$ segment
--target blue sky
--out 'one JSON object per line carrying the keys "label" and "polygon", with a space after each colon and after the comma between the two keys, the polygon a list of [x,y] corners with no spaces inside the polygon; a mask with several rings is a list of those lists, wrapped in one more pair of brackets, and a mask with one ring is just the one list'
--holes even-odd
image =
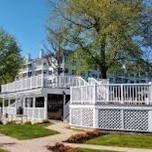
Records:
{"label": "blue sky", "polygon": [[39,52],[46,40],[46,32],[45,28],[46,22],[48,15],[48,9],[46,0],[1,0],[0,7],[0,26],[2,27],[16,38],[22,50],[22,54],[25,55],[28,53],[31,53],[31,56],[34,57],[38,56]]}

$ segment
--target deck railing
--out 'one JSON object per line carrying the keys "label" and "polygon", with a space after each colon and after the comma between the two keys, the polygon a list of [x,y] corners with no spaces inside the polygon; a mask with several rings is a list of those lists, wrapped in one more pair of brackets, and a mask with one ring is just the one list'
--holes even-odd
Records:
{"label": "deck railing", "polygon": [[88,85],[86,81],[82,78],[78,76],[57,76],[55,77],[50,77],[46,83],[46,86],[49,87],[64,88],[70,88],[72,86],[84,86]]}
{"label": "deck railing", "polygon": [[85,80],[78,76],[59,76],[51,77],[43,75],[38,75],[40,76],[34,76],[29,78],[25,78],[18,80],[15,81],[11,83],[6,84],[1,86],[1,93],[5,93],[12,92],[22,91],[31,89],[47,87],[56,88],[70,88],[70,86],[82,86],[87,85],[87,82]]}
{"label": "deck railing", "polygon": [[150,84],[113,84],[93,85],[76,87],[72,87],[71,90],[71,103],[74,104],[116,104],[128,104],[126,103],[133,104],[142,104],[147,105],[152,104],[152,84],[148,83]]}
{"label": "deck railing", "polygon": [[18,80],[15,81],[11,83],[6,84],[1,86],[1,91],[2,93],[13,92],[25,90],[37,88],[43,87],[44,84],[43,79],[43,75],[38,75],[40,76],[34,76],[29,78],[25,78]]}

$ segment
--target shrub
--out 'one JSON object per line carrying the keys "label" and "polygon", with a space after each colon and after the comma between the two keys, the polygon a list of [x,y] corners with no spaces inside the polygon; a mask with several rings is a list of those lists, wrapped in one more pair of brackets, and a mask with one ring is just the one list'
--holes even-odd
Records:
{"label": "shrub", "polygon": [[11,125],[12,123],[12,125],[17,123],[15,122],[17,121],[9,121],[5,124]]}
{"label": "shrub", "polygon": [[47,119],[46,119],[41,122],[43,123],[49,123],[51,122]]}
{"label": "shrub", "polygon": [[23,124],[32,125],[31,121],[28,121]]}
{"label": "shrub", "polygon": [[105,135],[105,133],[101,133],[99,130],[96,130],[92,131],[88,131],[84,133],[73,135],[64,142],[75,143],[82,143],[90,139],[97,137],[101,135]]}
{"label": "shrub", "polygon": [[80,152],[76,149],[68,146],[66,146],[60,143],[56,143],[56,145],[54,146],[48,146],[47,148],[52,151],[55,152]]}

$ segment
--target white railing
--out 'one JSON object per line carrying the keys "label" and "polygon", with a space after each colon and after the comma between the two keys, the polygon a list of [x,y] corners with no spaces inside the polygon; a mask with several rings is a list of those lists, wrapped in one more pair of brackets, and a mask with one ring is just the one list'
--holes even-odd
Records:
{"label": "white railing", "polygon": [[109,80],[107,79],[102,79],[98,80],[94,78],[88,78],[88,83],[91,85],[98,85],[109,84]]}
{"label": "white railing", "polygon": [[103,103],[101,102],[110,103],[119,103],[126,104],[124,103],[137,104],[150,104],[152,95],[151,88],[152,86],[149,84],[111,84],[109,85],[97,86],[97,90],[103,88],[103,95],[97,92],[96,97],[97,97],[96,99],[98,103]]}
{"label": "white railing", "polygon": [[70,88],[72,86],[84,86],[89,84],[85,81],[85,80],[78,76],[58,76],[56,77],[50,77],[48,80],[47,85],[48,87],[63,88]]}
{"label": "white railing", "polygon": [[33,120],[31,121],[38,120],[42,120],[46,119],[46,114],[45,116],[46,113],[45,108],[40,108],[34,107],[36,108],[30,107],[25,107],[24,110],[24,115],[26,115],[28,120]]}
{"label": "white railing", "polygon": [[71,92],[70,96],[71,94],[71,103],[74,104],[72,103],[77,104],[95,104],[95,86],[89,85],[87,86],[83,86],[71,87],[70,94]]}
{"label": "white railing", "polygon": [[43,82],[44,84],[43,78],[44,80],[43,75],[38,75],[40,76],[35,76],[28,78],[26,78],[14,81],[14,82],[6,84],[1,86],[1,92],[4,93],[9,92],[13,92],[25,90],[32,89],[36,88],[43,87]]}
{"label": "white railing", "polygon": [[12,107],[8,106],[9,107],[3,107],[2,109],[2,113],[5,114],[12,115],[16,115],[17,114],[16,107]]}
{"label": "white railing", "polygon": [[38,75],[40,76],[34,76],[29,78],[25,78],[18,80],[14,81],[14,82],[3,85],[2,84],[1,91],[2,93],[13,92],[21,91],[31,89],[46,87],[57,88],[70,88],[70,86],[82,86],[87,85],[87,82],[85,80],[78,76],[60,76],[50,77],[42,75]]}
{"label": "white railing", "polygon": [[77,87],[71,87],[71,104],[102,104],[106,103],[115,104],[138,104],[142,104],[147,105],[152,104],[152,84],[112,84],[104,85],[106,84],[102,85],[93,85]]}

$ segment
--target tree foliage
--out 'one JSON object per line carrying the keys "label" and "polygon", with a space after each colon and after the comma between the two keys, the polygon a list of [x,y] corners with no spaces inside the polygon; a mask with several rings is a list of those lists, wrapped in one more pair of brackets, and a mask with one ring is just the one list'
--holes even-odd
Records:
{"label": "tree foliage", "polygon": [[[144,73],[146,69],[148,72],[151,65],[148,59],[149,55],[147,49],[147,48],[151,51],[152,44],[151,43],[152,37],[151,33],[152,27],[151,5],[148,4],[141,0],[81,0],[77,1],[73,0],[61,0],[50,3],[54,5],[54,14],[50,16],[54,18],[53,23],[50,19],[49,25],[49,29],[55,33],[62,29],[62,31],[58,37],[61,37],[64,43],[60,43],[60,48],[65,48],[62,50],[69,48],[73,51],[81,51],[79,58],[83,59],[87,65],[93,68],[95,67],[99,69],[101,73],[101,78],[107,78],[107,74],[115,69],[116,71],[122,70],[122,67],[124,64],[129,72],[132,68],[136,72]],[[134,68],[138,66],[138,69]],[[143,64],[145,68],[144,70]]]}
{"label": "tree foliage", "polygon": [[12,36],[7,33],[2,29],[0,29],[0,84],[6,83],[14,80],[15,76],[17,75],[18,71],[21,66],[22,60],[20,53],[20,49],[16,41]]}

